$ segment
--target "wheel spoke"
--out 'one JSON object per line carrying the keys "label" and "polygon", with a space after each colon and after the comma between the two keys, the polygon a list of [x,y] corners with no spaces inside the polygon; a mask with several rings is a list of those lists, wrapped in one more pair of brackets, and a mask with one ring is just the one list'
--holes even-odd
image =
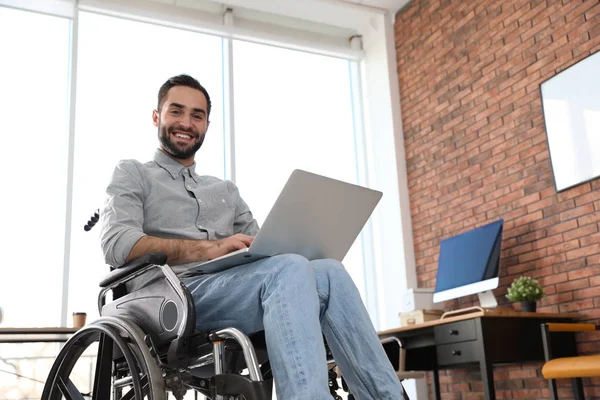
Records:
{"label": "wheel spoke", "polygon": [[63,377],[58,377],[57,384],[58,388],[66,399],[67,400],[84,400],[84,398],[80,391],[76,387],[70,379],[64,380]]}
{"label": "wheel spoke", "polygon": [[[142,397],[145,397],[149,395],[149,389],[150,391],[147,375],[142,375],[140,379],[140,383],[142,388]],[[134,395],[134,391],[133,390],[129,390],[123,397],[119,398],[119,400],[128,400],[132,399]]]}
{"label": "wheel spoke", "polygon": [[142,386],[142,392],[145,397],[149,392],[149,386],[148,377],[147,375],[143,375],[141,378],[140,382]]}
{"label": "wheel spoke", "polygon": [[131,387],[130,390],[122,396],[120,400],[132,400],[134,398],[135,394],[133,389]]}
{"label": "wheel spoke", "polygon": [[113,340],[107,335],[103,333],[99,334],[97,358],[93,390],[93,399],[106,399],[110,398],[110,392],[112,373]]}

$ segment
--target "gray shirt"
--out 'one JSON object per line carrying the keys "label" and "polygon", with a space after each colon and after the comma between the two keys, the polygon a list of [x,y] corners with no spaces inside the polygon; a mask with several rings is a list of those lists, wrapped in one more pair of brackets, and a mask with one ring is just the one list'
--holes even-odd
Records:
{"label": "gray shirt", "polygon": [[[107,190],[107,200],[101,212],[101,243],[106,263],[116,267],[124,264],[130,252],[138,240],[146,235],[164,238],[189,239],[206,239],[213,240],[227,237],[237,233],[242,233],[253,236],[258,232],[259,227],[247,205],[240,196],[238,189],[231,181],[224,181],[214,177],[197,175],[195,171],[195,163],[190,167],[185,167],[161,151],[156,149],[153,161],[144,163],[134,160],[122,160],[116,167]],[[182,269],[193,264],[180,266]]]}

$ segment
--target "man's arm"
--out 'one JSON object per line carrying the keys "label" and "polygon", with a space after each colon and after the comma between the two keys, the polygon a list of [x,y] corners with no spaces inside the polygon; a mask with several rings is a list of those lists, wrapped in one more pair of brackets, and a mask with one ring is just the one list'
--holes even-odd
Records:
{"label": "man's arm", "polygon": [[108,199],[101,213],[101,243],[106,262],[110,265],[117,267],[131,260],[150,252],[162,252],[166,254],[170,265],[175,265],[217,258],[230,252],[247,247],[251,244],[253,238],[249,236],[240,234],[216,241],[206,240],[167,239],[145,235],[143,231],[143,206],[145,198],[143,178],[134,161],[122,161],[116,167],[107,190]]}
{"label": "man's arm", "polygon": [[106,263],[115,267],[119,267],[127,262],[129,253],[135,244],[145,235],[143,231],[143,205],[145,197],[142,178],[135,161],[121,161],[115,168],[110,182],[106,190],[107,198],[103,208],[100,213],[100,224],[101,228],[100,237],[101,245]]}
{"label": "man's arm", "polygon": [[150,252],[161,252],[167,255],[169,265],[176,265],[199,261],[214,259],[234,251],[248,247],[252,244],[253,237],[242,234],[237,234],[227,238],[218,240],[199,240],[177,239],[167,239],[150,236],[144,236],[136,243],[127,257],[127,262]]}

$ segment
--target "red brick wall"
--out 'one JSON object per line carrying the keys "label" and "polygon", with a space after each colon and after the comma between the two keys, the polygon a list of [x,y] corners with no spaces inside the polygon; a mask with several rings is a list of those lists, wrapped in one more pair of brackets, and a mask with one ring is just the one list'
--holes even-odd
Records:
{"label": "red brick wall", "polygon": [[[395,29],[403,124],[418,281],[420,287],[434,287],[440,240],[501,218],[505,219],[500,286],[495,292],[500,304],[510,306],[504,297],[510,281],[521,275],[537,277],[549,296],[537,304],[544,312],[581,312],[586,319],[600,325],[600,178],[557,194],[554,187],[545,132],[539,88],[542,82],[600,49],[600,1],[594,0],[582,1],[413,0],[396,15]],[[546,381],[541,378],[539,364],[497,368],[495,376],[498,398],[549,399]],[[481,381],[476,371],[457,371],[441,376],[443,399],[483,399]],[[600,352],[600,333],[579,336],[580,352]],[[600,399],[600,379],[586,379],[585,384],[588,397]],[[470,306],[477,299],[473,296],[446,304],[448,309]],[[561,383],[561,394],[569,399],[570,389],[567,381]]]}

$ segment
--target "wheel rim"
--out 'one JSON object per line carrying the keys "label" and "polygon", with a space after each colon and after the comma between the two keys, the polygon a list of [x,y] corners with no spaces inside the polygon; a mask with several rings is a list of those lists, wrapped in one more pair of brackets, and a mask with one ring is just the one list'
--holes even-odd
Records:
{"label": "wheel rim", "polygon": [[[81,355],[94,343],[98,343],[95,373],[93,377],[93,391],[91,395],[93,399],[136,400],[165,400],[164,384],[161,373],[156,365],[148,365],[149,357],[144,343],[139,343],[140,331],[138,331],[127,322],[105,317],[79,330],[67,341],[57,357],[52,367],[43,391],[42,400],[58,400],[62,398],[69,400],[84,400],[84,396],[71,378],[71,374]],[[121,362],[116,365],[113,361],[113,353],[116,349],[119,353]],[[123,395],[123,389],[130,389]]]}

